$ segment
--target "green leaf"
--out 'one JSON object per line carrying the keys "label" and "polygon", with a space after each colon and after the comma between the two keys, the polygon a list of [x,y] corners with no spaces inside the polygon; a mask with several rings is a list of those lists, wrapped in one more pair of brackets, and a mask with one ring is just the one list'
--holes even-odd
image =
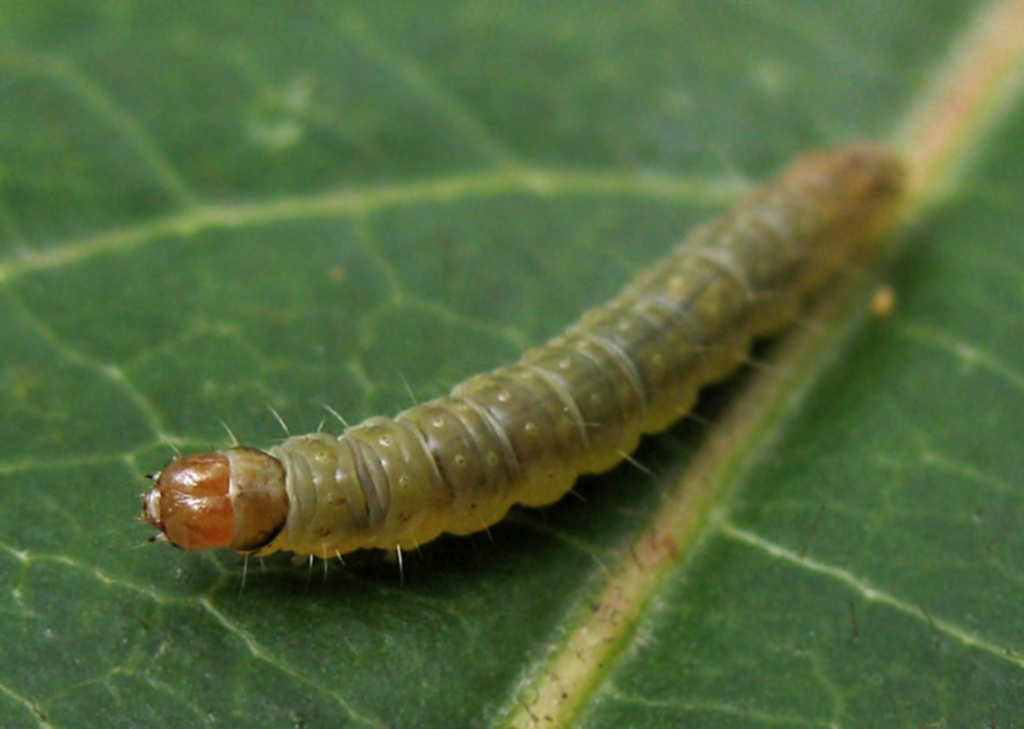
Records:
{"label": "green leaf", "polygon": [[[374,552],[307,569],[280,555],[246,566],[243,557],[148,547],[135,496],[174,453],[228,446],[222,422],[246,445],[268,446],[283,436],[271,406],[293,432],[340,428],[324,405],[355,421],[441,394],[465,376],[511,361],[614,293],[692,227],[804,149],[892,134],[969,24],[975,3],[934,0],[891,2],[555,3],[46,0],[0,3],[0,660],[0,711],[5,726],[482,727],[531,720],[534,678],[561,679],[553,659],[614,583],[615,564],[653,522],[694,456],[706,453],[722,408],[731,409],[749,373],[709,393],[700,415],[645,443],[631,466],[579,483],[577,494],[546,510],[522,510],[487,533],[439,540],[404,558],[404,575]],[[672,726],[757,727],[1024,726],[1023,352],[1023,116],[1018,106],[983,142],[982,157],[946,204],[912,224],[906,254],[885,276],[897,292],[897,310],[885,317],[848,316],[825,325],[834,335],[805,385],[771,416],[760,446],[740,453],[723,495],[633,619],[614,625],[617,650],[607,664],[576,655],[587,689],[572,697],[587,727]]]}

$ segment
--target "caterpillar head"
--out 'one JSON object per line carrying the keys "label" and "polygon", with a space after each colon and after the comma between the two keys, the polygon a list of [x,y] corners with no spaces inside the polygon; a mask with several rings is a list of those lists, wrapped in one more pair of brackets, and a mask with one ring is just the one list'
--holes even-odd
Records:
{"label": "caterpillar head", "polygon": [[288,498],[285,486],[285,472],[279,460],[260,450],[238,447],[217,453],[184,456],[172,460],[164,470],[152,477],[156,482],[151,490],[142,495],[143,509],[142,521],[162,531],[153,540],[166,541],[181,549],[196,550],[225,547],[245,552],[256,551],[266,546],[284,526],[288,513]]}

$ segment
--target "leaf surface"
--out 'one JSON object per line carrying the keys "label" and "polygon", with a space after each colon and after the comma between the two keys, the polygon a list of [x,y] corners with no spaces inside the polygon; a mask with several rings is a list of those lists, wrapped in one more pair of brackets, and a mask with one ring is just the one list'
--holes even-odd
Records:
{"label": "leaf surface", "polygon": [[[441,394],[466,376],[511,361],[614,293],[683,234],[805,149],[892,134],[971,19],[977,5],[966,1],[634,3],[113,2],[0,3],[0,549],[0,711],[6,726],[491,727],[519,719],[551,725],[531,709],[530,677],[544,675],[598,595],[614,589],[614,564],[652,521],[751,373],[709,392],[700,416],[644,443],[633,466],[580,482],[577,494],[544,511],[521,510],[486,534],[440,540],[405,558],[404,579],[375,553],[308,569],[280,556],[246,565],[240,556],[140,547],[151,531],[135,522],[144,473],[159,470],[174,453],[228,446],[222,422],[245,444],[267,447],[283,436],[272,407],[293,432],[341,428],[324,404],[353,422]],[[621,649],[608,664],[577,656],[589,679],[578,719],[586,727],[732,727],[1024,726],[1024,514],[1024,354],[1023,341],[1024,119],[1019,106],[983,140],[984,152],[949,200],[909,226],[906,253],[891,270],[849,275],[883,277],[897,291],[895,312],[830,322],[836,338],[808,383],[771,417],[764,447],[740,459],[722,498],[636,618],[615,626]]]}

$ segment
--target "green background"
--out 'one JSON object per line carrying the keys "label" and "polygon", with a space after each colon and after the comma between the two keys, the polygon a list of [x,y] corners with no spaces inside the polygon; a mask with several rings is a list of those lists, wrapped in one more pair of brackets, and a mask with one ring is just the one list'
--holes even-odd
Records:
{"label": "green background", "polygon": [[[521,511],[486,534],[437,541],[405,559],[405,582],[373,552],[309,571],[280,556],[252,564],[241,591],[242,557],[147,547],[135,496],[174,453],[227,446],[222,420],[247,445],[268,446],[283,436],[270,405],[295,433],[317,428],[328,404],[352,422],[441,394],[466,375],[510,361],[609,296],[691,227],[805,149],[893,133],[977,7],[947,0],[821,2],[264,2],[0,1],[0,715],[4,726],[492,727],[520,705],[516,688],[573,626],[569,616],[604,586],[606,559],[641,530],[708,431],[693,419],[644,444],[637,457],[653,474],[626,467],[579,484],[579,495],[543,511]],[[946,203],[909,225],[907,253],[887,275],[899,295],[895,313],[859,325],[810,392],[778,420],[776,446],[747,472],[628,635],[628,647],[585,698],[585,726],[807,727],[1024,726],[1024,425],[1024,207],[1024,116],[1018,106],[979,149],[979,160]],[[708,397],[708,415],[737,388],[727,384]]]}

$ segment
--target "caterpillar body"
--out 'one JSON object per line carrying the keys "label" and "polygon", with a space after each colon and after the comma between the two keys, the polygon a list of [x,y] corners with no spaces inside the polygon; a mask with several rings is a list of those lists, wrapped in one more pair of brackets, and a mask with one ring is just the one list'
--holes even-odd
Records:
{"label": "caterpillar body", "polygon": [[237,446],[218,453],[177,457],[159,475],[144,499],[143,520],[162,531],[156,538],[186,549],[227,548],[260,555],[282,550],[326,558],[364,548],[413,549],[444,533],[468,534],[500,521],[513,504],[540,506],[560,499],[581,475],[608,471],[636,448],[642,435],[662,430],[690,410],[701,387],[730,373],[747,357],[753,339],[775,333],[796,317],[804,300],[852,258],[870,255],[870,240],[896,219],[903,196],[905,172],[900,159],[880,146],[865,144],[807,154],[722,216],[694,230],[672,253],[641,275],[612,301],[589,311],[562,335],[525,353],[517,363],[466,379],[447,396],[414,406],[393,418],[374,417],[335,436],[321,433],[291,437],[266,451]]}

